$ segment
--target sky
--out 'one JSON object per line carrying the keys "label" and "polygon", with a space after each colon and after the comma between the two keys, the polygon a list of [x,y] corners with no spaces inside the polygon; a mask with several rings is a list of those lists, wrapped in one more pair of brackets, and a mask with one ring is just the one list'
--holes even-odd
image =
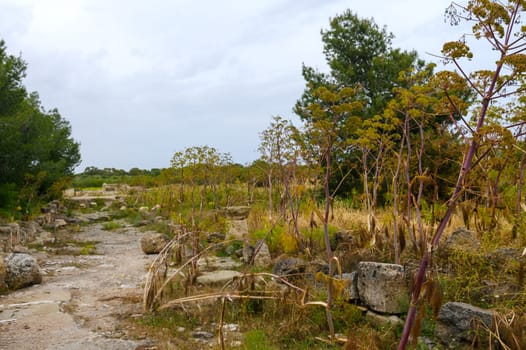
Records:
{"label": "sky", "polygon": [[444,11],[451,0],[250,0],[149,0],[0,0],[0,39],[5,40],[9,54],[21,55],[28,65],[27,76],[24,82],[29,91],[37,91],[46,110],[56,108],[71,124],[73,138],[80,143],[82,162],[76,171],[81,171],[88,167],[128,169],[135,167],[143,169],[170,167],[171,155],[188,147],[209,145],[222,153],[230,153],[235,162],[246,165],[258,158],[259,134],[269,126],[273,116],[280,115],[299,124],[291,109],[306,86],[301,74],[302,63],[327,71],[320,34],[320,29],[327,29],[331,18],[349,9],[363,18],[373,18],[376,23],[395,35],[393,47],[416,51],[426,61],[437,61],[430,53],[439,54],[443,43],[458,39],[461,33],[444,22]]}

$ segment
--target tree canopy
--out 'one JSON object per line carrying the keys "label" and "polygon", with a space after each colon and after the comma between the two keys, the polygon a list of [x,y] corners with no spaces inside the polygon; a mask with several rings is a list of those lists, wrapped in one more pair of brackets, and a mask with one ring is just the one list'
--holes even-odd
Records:
{"label": "tree canopy", "polygon": [[79,144],[71,136],[71,127],[68,121],[62,117],[57,109],[45,110],[36,92],[29,93],[23,84],[27,65],[21,58],[8,54],[5,43],[2,39],[0,43],[0,211],[6,213],[17,207],[26,214],[30,211],[35,199],[40,196],[52,197],[58,193],[61,188],[61,184],[65,177],[72,174],[74,169],[80,162]]}

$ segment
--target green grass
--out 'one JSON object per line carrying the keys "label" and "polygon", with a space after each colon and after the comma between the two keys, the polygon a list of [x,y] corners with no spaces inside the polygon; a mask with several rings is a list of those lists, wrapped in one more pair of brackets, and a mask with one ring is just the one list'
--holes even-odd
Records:
{"label": "green grass", "polygon": [[113,221],[109,221],[109,222],[104,223],[102,229],[105,230],[110,231],[118,229],[123,227],[123,225],[121,223]]}
{"label": "green grass", "polygon": [[280,349],[271,345],[264,331],[262,330],[250,330],[252,331],[245,332],[243,336],[243,341],[244,343],[241,349],[246,350],[276,350]]}

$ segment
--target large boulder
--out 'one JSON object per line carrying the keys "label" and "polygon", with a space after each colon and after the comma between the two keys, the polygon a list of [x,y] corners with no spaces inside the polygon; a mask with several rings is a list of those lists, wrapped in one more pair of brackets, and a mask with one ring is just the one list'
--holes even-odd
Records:
{"label": "large boulder", "polygon": [[481,332],[486,332],[494,329],[494,315],[492,311],[479,308],[466,303],[454,302],[448,302],[441,307],[436,321],[435,332],[436,339],[442,343],[451,346],[457,347],[461,344],[471,344],[476,333],[481,335]]}
{"label": "large boulder", "polygon": [[40,268],[35,258],[28,254],[18,253],[7,254],[4,259],[6,272],[5,282],[10,289],[17,289],[41,283],[42,279]]}
{"label": "large boulder", "polygon": [[407,311],[409,300],[408,289],[403,266],[399,265],[373,262],[360,262],[358,266],[358,292],[361,302],[371,310],[382,313],[395,314],[399,314]]}
{"label": "large boulder", "polygon": [[142,251],[146,254],[157,254],[170,242],[170,238],[164,234],[152,231],[149,231],[144,233],[140,240],[141,247]]}

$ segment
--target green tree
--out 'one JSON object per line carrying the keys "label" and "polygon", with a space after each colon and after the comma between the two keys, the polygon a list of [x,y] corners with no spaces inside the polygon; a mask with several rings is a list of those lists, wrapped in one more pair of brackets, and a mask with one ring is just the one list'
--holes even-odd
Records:
{"label": "green tree", "polygon": [[71,138],[71,127],[68,121],[64,119],[56,109],[47,111],[42,107],[37,93],[27,93],[22,81],[25,76],[26,64],[20,57],[16,57],[7,54],[5,43],[0,40],[0,194],[0,209],[5,212],[13,208],[13,194],[17,193],[17,202],[25,214],[30,214],[32,206],[38,198],[48,199],[60,195],[60,190],[63,186],[65,177],[72,175],[74,169],[80,162],[79,144]]}
{"label": "green tree", "polygon": [[[307,106],[316,100],[313,91],[320,87],[333,85],[339,88],[360,86],[359,96],[363,103],[363,107],[359,114],[361,119],[365,120],[381,114],[387,103],[394,97],[393,88],[400,85],[399,74],[412,68],[418,68],[423,66],[423,61],[418,60],[416,52],[403,51],[390,46],[394,35],[387,32],[386,28],[381,28],[371,19],[362,19],[348,9],[343,13],[331,19],[329,29],[321,31],[325,57],[330,69],[326,74],[311,67],[303,66],[302,73],[306,83],[306,88],[296,104],[295,111],[304,122],[309,122],[310,114],[305,112]],[[360,172],[353,176],[349,176],[355,162],[363,160],[363,156],[355,148],[336,150],[334,157],[338,159],[338,163],[341,168],[341,172],[334,172],[333,187],[339,184],[344,192],[360,184],[351,182],[353,178],[359,179]],[[343,178],[347,180],[345,186],[341,186]]]}

